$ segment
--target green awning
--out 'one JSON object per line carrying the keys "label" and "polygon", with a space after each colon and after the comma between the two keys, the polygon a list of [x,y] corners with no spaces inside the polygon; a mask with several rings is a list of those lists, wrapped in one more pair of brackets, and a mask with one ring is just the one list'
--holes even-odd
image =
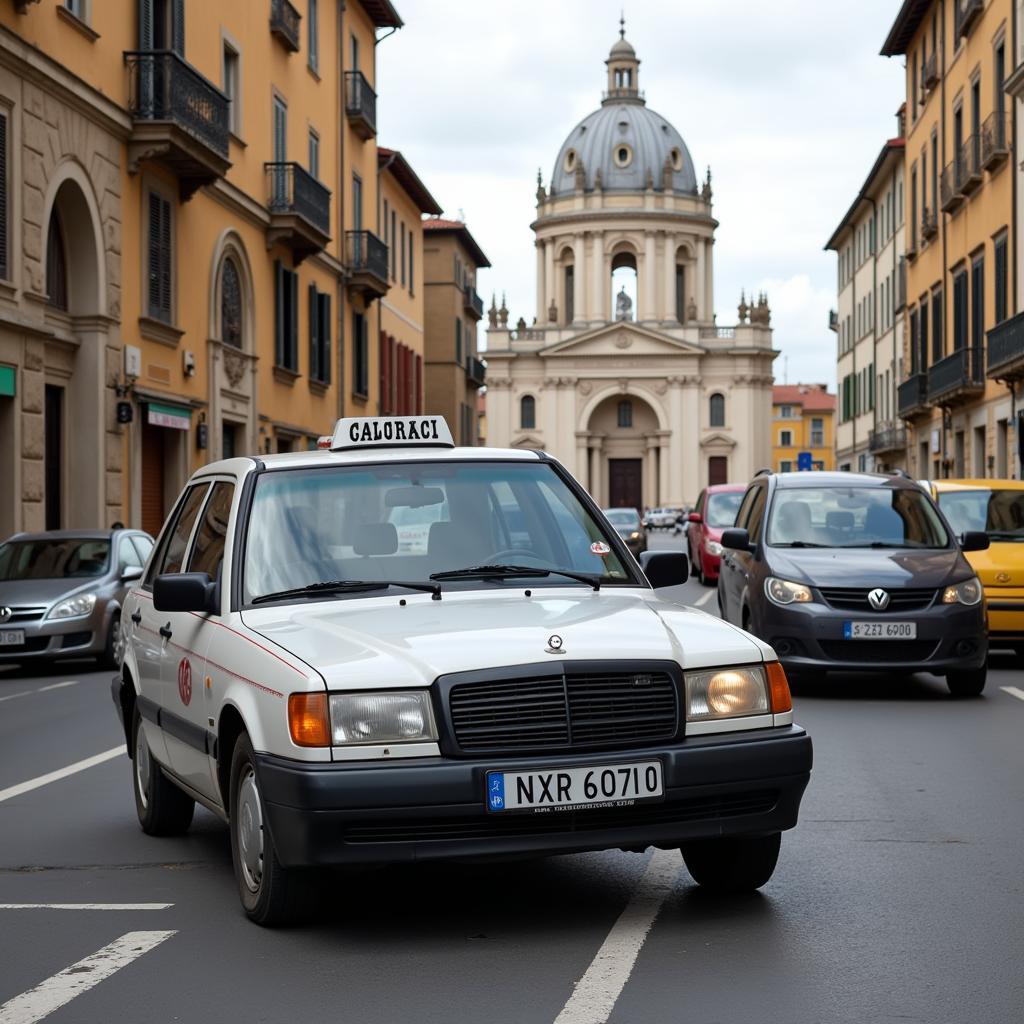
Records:
{"label": "green awning", "polygon": [[191,408],[162,403],[150,402],[147,405],[147,423],[154,425],[174,429],[186,430],[190,429],[191,421]]}
{"label": "green awning", "polygon": [[15,397],[16,393],[16,371],[14,367],[8,366],[0,366],[0,396],[7,397]]}

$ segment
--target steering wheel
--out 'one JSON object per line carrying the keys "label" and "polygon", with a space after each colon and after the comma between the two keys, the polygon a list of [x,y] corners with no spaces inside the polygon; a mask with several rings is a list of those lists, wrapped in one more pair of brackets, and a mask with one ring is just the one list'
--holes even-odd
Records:
{"label": "steering wheel", "polygon": [[532,559],[536,561],[541,561],[534,551],[519,547],[513,547],[493,552],[488,558],[486,564],[500,564],[503,560],[520,556],[524,556]]}

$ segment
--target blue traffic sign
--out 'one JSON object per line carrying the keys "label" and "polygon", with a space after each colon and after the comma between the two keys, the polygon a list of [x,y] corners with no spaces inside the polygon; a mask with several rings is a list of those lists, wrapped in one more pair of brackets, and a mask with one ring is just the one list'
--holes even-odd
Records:
{"label": "blue traffic sign", "polygon": [[800,451],[797,456],[797,467],[798,471],[809,471],[813,470],[812,452],[808,451]]}

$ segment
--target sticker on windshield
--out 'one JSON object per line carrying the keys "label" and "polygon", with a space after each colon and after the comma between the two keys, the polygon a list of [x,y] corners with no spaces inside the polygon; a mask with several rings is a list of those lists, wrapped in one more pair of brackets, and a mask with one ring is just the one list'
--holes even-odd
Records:
{"label": "sticker on windshield", "polygon": [[610,547],[607,543],[599,541],[595,541],[590,546],[591,553],[602,557],[607,556],[611,551]]}

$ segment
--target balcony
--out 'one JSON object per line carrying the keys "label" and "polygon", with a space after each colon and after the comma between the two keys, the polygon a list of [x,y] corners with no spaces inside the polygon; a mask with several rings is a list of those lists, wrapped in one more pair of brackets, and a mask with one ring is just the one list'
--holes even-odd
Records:
{"label": "balcony", "polygon": [[956,350],[950,355],[936,363],[928,371],[928,399],[932,404],[951,406],[965,403],[981,395],[985,387],[984,364],[984,349],[980,346],[970,346]]}
{"label": "balcony", "polygon": [[381,297],[387,293],[389,286],[388,275],[389,271],[388,248],[384,242],[371,232],[366,230],[351,230],[345,232],[345,260],[348,287],[354,291],[362,294],[367,302]]}
{"label": "balcony", "polygon": [[376,135],[376,94],[363,74],[358,71],[346,71],[345,76],[345,105],[346,115],[350,125],[358,136],[365,141]]}
{"label": "balcony", "polygon": [[935,237],[938,232],[938,223],[937,210],[926,208],[922,211],[921,228],[921,233],[923,240],[927,241]]}
{"label": "balcony", "polygon": [[927,396],[927,375],[924,371],[912,374],[899,385],[897,406],[899,416],[903,419],[913,419],[929,412],[930,407]]}
{"label": "balcony", "polygon": [[1004,111],[994,111],[985,121],[982,127],[981,142],[981,159],[982,165],[986,170],[993,171],[1003,163],[1009,155],[1009,140],[1011,136],[1009,128],[1009,115]]}
{"label": "balcony", "polygon": [[871,454],[905,452],[907,443],[907,430],[902,424],[890,423],[883,423],[878,427],[869,431],[868,447]]}
{"label": "balcony", "polygon": [[907,263],[905,257],[900,257],[897,270],[896,283],[894,299],[894,311],[898,312],[906,306],[907,278]]}
{"label": "balcony", "polygon": [[937,53],[933,50],[932,54],[926,59],[922,72],[921,83],[923,91],[929,91],[939,84],[940,79],[938,67]]}
{"label": "balcony", "polygon": [[472,284],[467,284],[463,289],[463,305],[466,312],[473,318],[478,321],[482,319],[483,313],[483,302]]}
{"label": "balcony", "polygon": [[287,0],[271,0],[270,27],[271,34],[277,37],[284,47],[290,53],[297,52],[300,47],[300,29],[301,13]]}
{"label": "balcony", "polygon": [[981,159],[981,137],[972,135],[962,144],[960,161],[961,169],[960,191],[966,196],[972,194],[981,185],[983,178]]}
{"label": "balcony", "polygon": [[330,240],[330,191],[296,162],[271,162],[264,165],[267,179],[267,205],[271,216],[266,238],[268,246],[283,244],[291,247],[296,264],[307,256],[323,250]]}
{"label": "balcony", "polygon": [[178,177],[181,200],[186,202],[198,188],[223,177],[229,167],[229,101],[223,93],[177,54],[171,51],[131,51],[124,55],[130,74],[129,109],[133,123],[128,145],[128,171],[137,174],[143,161],[153,161]]}
{"label": "balcony", "polygon": [[834,332],[838,332],[839,328],[839,318],[837,310],[830,310],[828,318],[828,329]]}
{"label": "balcony", "polygon": [[961,188],[962,179],[961,160],[959,155],[943,169],[940,180],[940,205],[943,212],[953,213],[962,205],[964,198]]}
{"label": "balcony", "polygon": [[958,0],[956,31],[959,36],[968,36],[984,10],[984,0]]}
{"label": "balcony", "polygon": [[474,387],[478,388],[484,385],[486,381],[486,368],[484,363],[479,359],[470,355],[466,360],[466,373],[467,383]]}
{"label": "balcony", "polygon": [[997,378],[1003,380],[1018,380],[1024,377],[1024,312],[1001,323],[987,332],[988,346],[988,366],[987,375],[991,378]]}

